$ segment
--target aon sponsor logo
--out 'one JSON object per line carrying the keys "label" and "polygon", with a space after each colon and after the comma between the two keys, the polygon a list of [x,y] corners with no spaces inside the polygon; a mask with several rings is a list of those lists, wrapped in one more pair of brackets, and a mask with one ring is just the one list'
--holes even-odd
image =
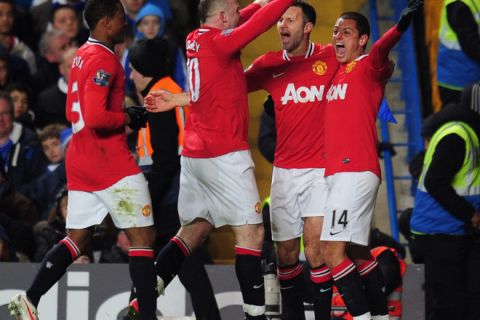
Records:
{"label": "aon sponsor logo", "polygon": [[333,100],[344,100],[346,95],[348,84],[340,84],[336,85],[332,85],[328,90],[326,98],[328,102],[332,101]]}
{"label": "aon sponsor logo", "polygon": [[285,105],[290,101],[292,101],[295,103],[305,103],[309,102],[322,101],[325,88],[325,85],[307,87],[303,86],[296,88],[294,84],[290,83],[287,87],[284,95],[281,99],[282,104]]}

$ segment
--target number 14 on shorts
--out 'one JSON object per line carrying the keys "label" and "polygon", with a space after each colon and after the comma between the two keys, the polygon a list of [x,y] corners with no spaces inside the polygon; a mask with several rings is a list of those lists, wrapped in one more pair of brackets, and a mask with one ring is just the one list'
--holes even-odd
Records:
{"label": "number 14 on shorts", "polygon": [[343,210],[342,212],[335,210],[333,210],[332,213],[331,222],[330,235],[335,235],[339,233],[340,233],[346,229],[348,222],[348,212],[347,210]]}

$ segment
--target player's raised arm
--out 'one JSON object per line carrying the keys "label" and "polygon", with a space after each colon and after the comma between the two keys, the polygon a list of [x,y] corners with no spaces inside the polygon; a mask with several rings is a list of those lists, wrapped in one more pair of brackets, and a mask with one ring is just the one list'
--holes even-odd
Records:
{"label": "player's raised arm", "polygon": [[269,29],[272,25],[276,23],[285,10],[295,1],[292,0],[273,0],[260,9],[247,21],[241,25],[233,29],[226,30],[216,37],[215,42],[217,50],[223,51],[227,53],[236,53],[261,34]]}
{"label": "player's raised arm", "polygon": [[388,62],[388,56],[390,51],[397,43],[400,39],[403,34],[408,28],[410,24],[411,19],[416,12],[421,8],[423,4],[423,0],[410,0],[406,8],[402,12],[400,17],[398,23],[387,31],[379,40],[375,42],[370,51],[370,55],[372,56],[372,64],[375,69],[379,69],[385,66]]}
{"label": "player's raised arm", "polygon": [[184,93],[173,94],[167,91],[161,90],[151,92],[144,98],[144,104],[147,110],[147,111],[156,113],[157,112],[163,112],[168,111],[178,106],[184,106],[189,105],[189,94],[184,92]]}

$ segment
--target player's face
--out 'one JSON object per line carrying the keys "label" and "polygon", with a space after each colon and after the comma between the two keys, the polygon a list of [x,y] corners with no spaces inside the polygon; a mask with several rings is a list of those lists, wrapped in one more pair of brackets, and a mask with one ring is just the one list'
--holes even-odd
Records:
{"label": "player's face", "polygon": [[0,34],[9,34],[11,31],[13,26],[14,20],[14,12],[13,7],[11,4],[7,3],[0,3]]}
{"label": "player's face", "polygon": [[117,7],[117,11],[114,16],[110,19],[111,28],[110,29],[110,37],[114,45],[123,42],[125,38],[125,36],[127,24],[125,17],[125,13],[122,6],[120,5],[118,6]]}
{"label": "player's face", "polygon": [[277,30],[280,36],[282,47],[289,53],[295,53],[295,51],[304,47],[304,42],[309,40],[308,39],[302,11],[300,7],[289,7],[277,22]]}
{"label": "player's face", "polygon": [[52,25],[55,29],[61,30],[68,38],[72,39],[76,37],[78,33],[79,27],[79,23],[77,15],[75,11],[71,8],[66,7],[57,10],[53,18]]}
{"label": "player's face", "polygon": [[234,28],[238,25],[240,14],[240,8],[238,2],[238,0],[228,0],[227,3],[225,10],[225,19],[227,24],[226,29],[230,29]]}
{"label": "player's face", "polygon": [[0,99],[0,138],[4,138],[9,136],[13,129],[13,116],[10,109],[7,101],[3,99]]}
{"label": "player's face", "polygon": [[160,30],[160,18],[156,16],[145,16],[140,22],[137,28],[139,32],[143,33],[146,39],[153,39],[159,34]]}
{"label": "player's face", "polygon": [[15,90],[13,90],[10,94],[11,97],[13,102],[14,108],[14,118],[16,119],[18,118],[28,110],[28,96],[26,92]]}
{"label": "player's face", "polygon": [[333,45],[335,49],[336,55],[337,60],[341,63],[347,63],[354,60],[362,54],[364,50],[363,47],[369,39],[366,35],[359,36],[359,33],[356,27],[356,23],[355,20],[339,18],[334,27],[333,35],[332,39]]}
{"label": "player's face", "polygon": [[42,147],[45,154],[50,163],[59,163],[63,158],[63,156],[61,144],[60,140],[57,138],[49,138],[43,141],[42,142]]}

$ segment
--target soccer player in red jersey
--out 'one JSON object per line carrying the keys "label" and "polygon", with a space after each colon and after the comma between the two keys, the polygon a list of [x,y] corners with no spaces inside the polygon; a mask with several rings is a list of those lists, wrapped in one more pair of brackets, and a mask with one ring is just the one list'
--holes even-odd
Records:
{"label": "soccer player in red jersey", "polygon": [[[335,24],[333,35],[333,43],[338,60],[341,64],[326,95],[325,132],[326,173],[329,192],[321,240],[322,253],[332,273],[335,285],[340,292],[350,313],[354,319],[388,319],[386,299],[382,291],[383,281],[377,262],[370,254],[368,248],[369,231],[377,192],[380,182],[380,170],[377,151],[377,137],[375,121],[384,92],[386,83],[394,70],[388,57],[389,52],[407,29],[413,14],[422,4],[422,0],[410,0],[398,23],[384,34],[372,47],[369,54],[365,52],[370,30],[368,20],[360,14],[349,12],[342,14]],[[346,253],[348,244],[348,258]]]}
{"label": "soccer player in red jersey", "polygon": [[[177,273],[186,257],[203,242],[215,226],[231,225],[236,237],[236,258],[235,267],[244,302],[243,310],[247,319],[265,319],[265,311],[263,277],[260,262],[264,231],[263,230],[260,201],[253,171],[254,167],[247,141],[248,115],[247,87],[240,58],[240,50],[276,22],[281,15],[294,1],[290,0],[257,1],[240,11],[237,0],[201,0],[199,4],[200,28],[190,33],[186,39],[191,107],[185,130],[181,164],[181,178],[178,205],[182,227],[176,235],[159,254],[156,265],[161,287],[167,285]],[[158,112],[163,110],[155,107],[155,96],[149,95],[146,99],[147,110]]]}
{"label": "soccer player in red jersey", "polygon": [[300,241],[302,234],[305,247],[305,254],[310,267],[310,276],[313,286],[315,320],[331,320],[330,309],[333,283],[331,273],[320,255],[320,235],[328,190],[324,175],[325,170],[323,129],[326,93],[339,65],[336,59],[333,46],[323,46],[310,42],[310,34],[316,22],[316,14],[313,7],[305,3],[293,4],[282,16],[277,23],[277,30],[280,36],[283,50],[265,54],[255,60],[245,73],[249,91],[264,89],[270,93],[274,101],[277,136],[271,192],[271,202],[270,209],[272,228],[272,238],[276,243],[276,250],[278,262],[278,276],[281,288],[282,304],[282,319],[300,320],[305,318],[303,299],[305,288],[302,271],[302,265],[299,261]]}
{"label": "soccer player in red jersey", "polygon": [[109,212],[117,228],[125,229],[132,246],[129,251],[130,261],[130,275],[136,288],[141,311],[140,319],[155,320],[156,303],[154,259],[152,244],[154,235],[151,202],[146,181],[144,177],[128,149],[124,126],[127,124],[134,129],[144,126],[146,121],[145,112],[136,108],[124,110],[124,77],[123,70],[113,50],[114,45],[123,41],[126,25],[124,9],[120,0],[89,0],[86,5],[84,14],[91,31],[91,38],[78,50],[71,67],[66,109],[67,118],[72,124],[74,134],[68,148],[66,162],[68,189],[68,214],[66,220],[68,235],[47,253],[31,286],[26,293],[13,297],[9,307],[12,313],[20,319],[37,319],[36,307],[40,299],[63,275],[68,267],[83,251],[91,234],[91,226],[101,223]]}

